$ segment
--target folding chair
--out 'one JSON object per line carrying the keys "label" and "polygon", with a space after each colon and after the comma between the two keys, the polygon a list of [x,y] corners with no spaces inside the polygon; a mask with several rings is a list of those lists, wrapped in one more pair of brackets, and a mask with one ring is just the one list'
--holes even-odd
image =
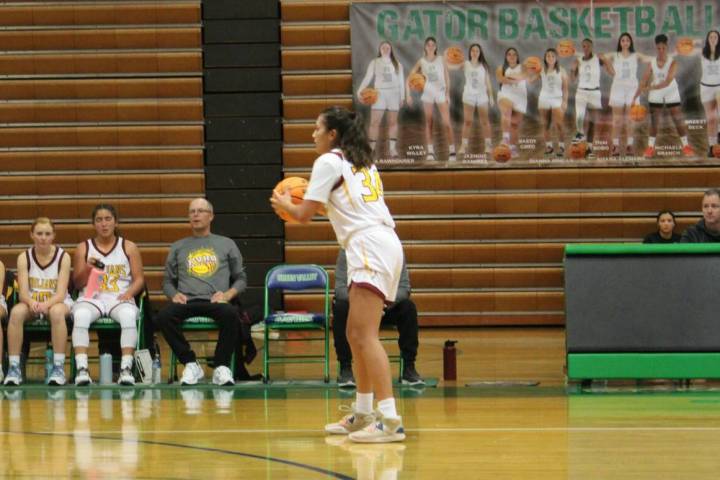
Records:
{"label": "folding chair", "polygon": [[[330,303],[328,274],[323,268],[317,265],[308,264],[304,265],[279,265],[271,269],[266,276],[264,294],[264,338],[265,342],[264,355],[264,381],[268,382],[270,377],[269,370],[271,364],[294,363],[323,363],[324,382],[329,383],[329,325]],[[272,310],[270,304],[270,291],[278,291],[282,294],[287,291],[298,292],[316,290],[322,290],[323,300],[323,311],[318,313],[302,312],[288,312]],[[324,355],[315,354],[283,355],[272,356],[270,352],[270,342],[290,342],[293,341],[324,341]],[[322,336],[296,338],[280,335],[275,339],[271,339],[270,332],[307,331],[322,331]]]}
{"label": "folding chair", "polygon": [[[219,327],[213,318],[202,316],[198,316],[185,319],[181,326],[182,332],[205,332],[218,331]],[[177,364],[178,360],[174,352],[170,348],[170,359],[168,375],[168,384],[177,381]],[[235,353],[232,353],[230,368],[234,378],[235,372]],[[197,360],[203,361],[207,364],[209,359],[213,358],[210,354],[205,356],[197,356]],[[194,339],[191,341],[208,343],[218,341],[215,339]]]}

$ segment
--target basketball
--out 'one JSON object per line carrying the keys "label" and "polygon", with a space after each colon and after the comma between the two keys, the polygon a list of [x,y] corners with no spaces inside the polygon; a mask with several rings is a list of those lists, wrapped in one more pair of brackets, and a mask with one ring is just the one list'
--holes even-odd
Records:
{"label": "basketball", "polygon": [[574,159],[582,159],[585,157],[587,150],[587,142],[579,142],[577,143],[571,143],[569,150],[569,156]]}
{"label": "basketball", "polygon": [[689,55],[693,52],[694,44],[693,39],[687,37],[683,37],[677,40],[676,49],[679,55]]}
{"label": "basketball", "polygon": [[447,61],[450,66],[458,66],[464,64],[465,58],[462,49],[458,46],[451,46],[445,50],[445,57]]}
{"label": "basketball", "polygon": [[[302,201],[308,185],[307,179],[300,177],[287,177],[278,183],[273,190],[281,194],[289,190],[291,194],[292,202],[299,205]],[[285,211],[277,211],[278,216],[283,220],[287,222],[295,222]]]}
{"label": "basketball", "polygon": [[526,59],[523,64],[524,64],[525,69],[531,72],[537,73],[541,72],[543,66],[543,62],[540,58],[535,56],[531,56]]}
{"label": "basketball", "polygon": [[497,162],[504,163],[510,160],[511,156],[511,151],[509,146],[505,144],[498,144],[493,150],[493,159]]}
{"label": "basketball", "polygon": [[712,147],[712,153],[715,158],[720,158],[720,144],[714,144]]}
{"label": "basketball", "polygon": [[647,109],[642,105],[638,104],[635,104],[630,107],[629,114],[630,118],[635,122],[639,122],[643,121],[646,117],[647,113]]}
{"label": "basketball", "polygon": [[569,39],[563,39],[558,42],[557,47],[558,55],[563,58],[570,57],[575,54],[575,49],[573,41]]}
{"label": "basketball", "polygon": [[425,76],[417,72],[412,74],[408,78],[408,82],[410,89],[416,92],[423,92],[425,85]]}
{"label": "basketball", "polygon": [[364,105],[372,105],[377,102],[379,93],[375,88],[367,87],[360,91],[359,98],[360,102]]}

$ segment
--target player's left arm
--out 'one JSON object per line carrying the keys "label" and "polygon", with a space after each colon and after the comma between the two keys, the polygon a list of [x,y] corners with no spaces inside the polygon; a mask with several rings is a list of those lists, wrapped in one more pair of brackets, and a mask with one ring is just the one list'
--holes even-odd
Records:
{"label": "player's left arm", "polygon": [[130,300],[142,291],[144,287],[144,276],[142,258],[139,250],[135,243],[125,239],[125,246],[130,265],[130,271],[132,280],[126,291],[117,298],[121,301]]}

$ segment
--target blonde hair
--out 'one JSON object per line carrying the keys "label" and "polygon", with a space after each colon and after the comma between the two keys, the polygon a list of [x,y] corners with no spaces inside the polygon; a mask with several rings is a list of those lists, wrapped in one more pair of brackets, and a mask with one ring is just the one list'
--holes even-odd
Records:
{"label": "blonde hair", "polygon": [[46,217],[37,217],[32,224],[30,229],[31,233],[33,233],[35,228],[38,224],[44,224],[49,225],[52,229],[54,233],[55,229],[55,228],[53,223],[50,218]]}

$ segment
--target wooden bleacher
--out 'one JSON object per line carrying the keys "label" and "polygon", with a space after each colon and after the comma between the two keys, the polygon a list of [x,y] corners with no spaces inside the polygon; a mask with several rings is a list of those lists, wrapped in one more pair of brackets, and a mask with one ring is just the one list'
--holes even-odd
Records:
{"label": "wooden bleacher", "polygon": [[[655,213],[666,207],[679,213],[678,232],[698,219],[702,191],[709,186],[720,185],[720,169],[710,167],[586,168],[417,171],[386,171],[382,173],[387,202],[397,222],[397,230],[403,242],[422,326],[564,325],[564,313],[562,257],[564,245],[571,242],[636,242],[655,228]],[[327,1],[281,0],[284,131],[283,163],[286,174],[307,176],[316,156],[311,141],[312,126],[319,111],[332,104],[352,106],[349,2],[345,0]],[[337,249],[328,221],[318,221],[306,226],[288,225],[286,229],[286,260],[291,263],[314,262],[333,268]],[[319,299],[312,296],[295,296],[289,308],[308,309]]]}

